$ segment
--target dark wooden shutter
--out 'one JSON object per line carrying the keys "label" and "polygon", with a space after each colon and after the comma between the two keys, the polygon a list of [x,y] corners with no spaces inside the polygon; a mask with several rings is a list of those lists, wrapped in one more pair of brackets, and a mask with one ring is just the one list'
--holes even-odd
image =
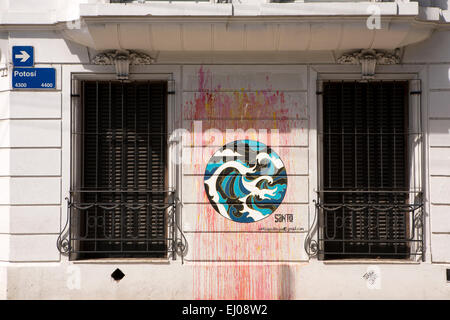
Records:
{"label": "dark wooden shutter", "polygon": [[166,136],[167,84],[163,82],[137,82],[125,83],[116,81],[108,82],[85,81],[83,85],[83,119],[84,127],[81,140],[83,144],[83,154],[81,190],[81,202],[87,205],[97,204],[91,208],[80,212],[80,250],[85,256],[106,257],[164,256],[166,252],[166,230],[165,211],[154,206],[165,204],[167,143]]}
{"label": "dark wooden shutter", "polygon": [[[326,82],[323,87],[323,179],[323,205],[340,209],[324,211],[324,250],[326,259],[356,257],[375,257],[403,258],[407,256],[408,250],[407,241],[407,214],[394,206],[405,203],[408,199],[408,162],[407,158],[408,110],[408,83],[404,81],[385,81],[381,82]],[[358,207],[362,210],[348,210]]]}

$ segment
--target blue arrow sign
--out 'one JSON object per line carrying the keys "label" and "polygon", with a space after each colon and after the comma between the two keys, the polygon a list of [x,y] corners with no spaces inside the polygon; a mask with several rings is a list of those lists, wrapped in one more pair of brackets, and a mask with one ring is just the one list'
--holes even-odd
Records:
{"label": "blue arrow sign", "polygon": [[56,89],[56,73],[54,68],[13,68],[12,85],[13,89]]}
{"label": "blue arrow sign", "polygon": [[13,66],[16,67],[32,67],[34,64],[34,48],[31,46],[13,46],[12,48]]}

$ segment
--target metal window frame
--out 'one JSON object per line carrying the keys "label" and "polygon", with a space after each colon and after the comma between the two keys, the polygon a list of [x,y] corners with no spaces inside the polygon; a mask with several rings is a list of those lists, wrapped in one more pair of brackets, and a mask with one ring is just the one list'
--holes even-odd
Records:
{"label": "metal window frame", "polygon": [[[176,85],[173,73],[138,73],[134,74],[130,74],[128,81],[134,81],[138,80],[147,81],[167,81],[167,160],[167,188],[172,194],[173,198],[176,203],[173,212],[166,221],[166,234],[172,234],[172,243],[166,247],[168,248],[167,254],[174,260],[180,255],[183,264],[187,244],[186,239],[181,228],[181,209],[179,204],[180,194],[180,190],[178,180],[179,169],[176,161],[172,160],[177,156],[176,152],[179,148],[180,141],[173,138],[173,132],[176,127],[175,98]],[[80,108],[82,104],[80,92],[81,83],[84,81],[116,81],[116,75],[111,73],[72,72],[70,90],[71,97],[70,108],[70,132],[73,132],[74,127],[79,122],[75,122],[77,118],[76,113]],[[69,260],[74,261],[80,259],[71,255],[71,235],[74,227],[70,225],[71,217],[70,210],[71,198],[65,198],[68,202],[66,222],[59,235],[57,242],[57,247],[61,254],[69,256]],[[71,191],[76,183],[73,178],[78,174],[73,170],[80,170],[79,165],[75,165],[74,161],[81,164],[80,159],[75,159],[73,155],[80,155],[77,151],[81,146],[74,141],[73,136],[70,139],[70,170],[69,183]],[[136,257],[130,259],[144,259]]]}
{"label": "metal window frame", "polygon": [[[425,180],[425,170],[424,166],[425,146],[422,118],[423,116],[421,102],[421,81],[416,73],[408,74],[377,74],[371,82],[384,81],[409,81],[409,95],[408,108],[410,112],[409,129],[420,133],[421,139],[412,149],[409,143],[408,157],[413,157],[418,165],[410,170],[410,190],[413,184],[419,188],[415,188],[421,199],[420,206],[417,207],[418,212],[418,219],[414,221],[417,225],[417,233],[414,234],[414,240],[408,257],[402,261],[414,261],[419,259],[425,262],[425,241],[424,237],[425,221],[425,208],[423,200],[424,193],[423,184]],[[310,232],[315,229],[316,234],[315,239],[308,236],[304,246],[310,256],[315,255],[322,261],[337,261],[324,259],[323,235],[324,229],[320,218],[323,213],[320,207],[320,191],[323,185],[323,175],[321,171],[323,166],[322,141],[318,133],[316,137],[317,167],[317,190],[313,190],[316,196],[314,210],[315,217]],[[323,128],[323,98],[322,93],[323,83],[329,81],[346,81],[353,82],[358,81],[367,82],[367,80],[362,80],[360,75],[353,74],[349,73],[345,74],[332,73],[328,74],[323,74],[317,73],[316,88],[317,99],[316,112],[316,117],[317,133],[322,132]],[[364,256],[361,261],[368,260],[372,260]]]}

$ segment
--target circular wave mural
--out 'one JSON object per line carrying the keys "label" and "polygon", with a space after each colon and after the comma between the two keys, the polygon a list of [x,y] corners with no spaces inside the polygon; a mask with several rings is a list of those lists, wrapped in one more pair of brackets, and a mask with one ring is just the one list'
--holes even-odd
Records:
{"label": "circular wave mural", "polygon": [[216,211],[224,217],[237,222],[246,223],[259,221],[271,215],[281,203],[287,190],[287,176],[285,167],[281,159],[271,148],[260,142],[251,140],[238,140],[225,145],[215,152],[208,163],[205,171],[204,182],[206,193],[210,202]]}

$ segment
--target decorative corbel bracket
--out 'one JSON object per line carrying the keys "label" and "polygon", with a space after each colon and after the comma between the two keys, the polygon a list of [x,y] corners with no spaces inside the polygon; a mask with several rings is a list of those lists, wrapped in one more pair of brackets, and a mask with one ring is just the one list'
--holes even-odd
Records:
{"label": "decorative corbel bracket", "polygon": [[361,64],[362,79],[375,79],[375,69],[377,64],[391,65],[400,63],[400,50],[396,49],[394,53],[389,53],[385,51],[380,51],[372,49],[368,49],[342,55],[341,57],[337,59],[337,62],[341,64]]}
{"label": "decorative corbel bracket", "polygon": [[118,50],[116,51],[109,51],[101,53],[97,55],[92,59],[92,63],[99,65],[115,65],[116,72],[118,80],[128,80],[129,76],[129,65],[148,65],[154,63],[155,59],[146,54],[137,52],[130,50]]}

